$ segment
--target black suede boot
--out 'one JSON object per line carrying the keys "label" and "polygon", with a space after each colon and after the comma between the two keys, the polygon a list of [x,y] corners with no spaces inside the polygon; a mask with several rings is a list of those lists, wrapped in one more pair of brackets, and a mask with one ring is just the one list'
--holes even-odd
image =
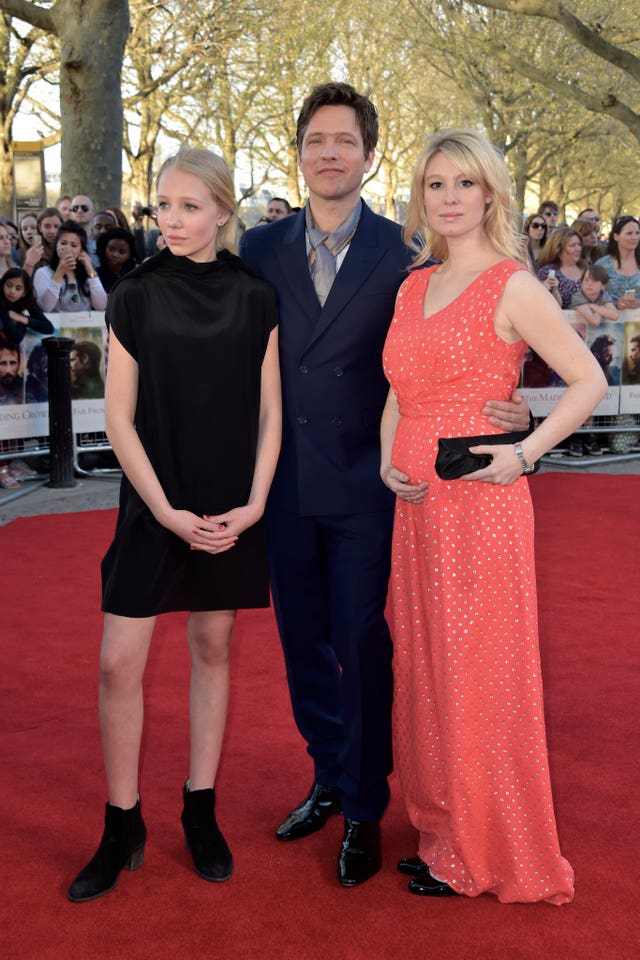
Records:
{"label": "black suede boot", "polygon": [[207,881],[220,882],[226,880],[231,876],[233,869],[233,862],[230,850],[217,824],[215,816],[215,792],[213,788],[190,791],[186,783],[183,792],[184,807],[181,818],[185,834],[187,849],[191,852],[196,872]]}
{"label": "black suede boot", "polygon": [[123,868],[132,871],[143,865],[146,830],[140,811],[140,799],[134,807],[126,810],[107,803],[105,807],[105,825],[103,835],[96,854],[78,875],[70,887],[68,894],[69,899],[75,902],[85,902],[101,896],[111,891],[116,885],[119,874]]}

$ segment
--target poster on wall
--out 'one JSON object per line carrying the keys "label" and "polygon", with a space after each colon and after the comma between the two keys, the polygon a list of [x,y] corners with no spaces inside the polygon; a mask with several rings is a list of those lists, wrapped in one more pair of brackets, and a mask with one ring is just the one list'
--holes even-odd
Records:
{"label": "poster on wall", "polygon": [[[29,331],[20,345],[11,345],[0,352],[0,439],[15,439],[47,436],[49,431],[48,403],[47,355],[40,336]],[[82,312],[48,315],[55,329],[53,335],[68,337],[74,341],[70,354],[72,406],[74,433],[104,431],[104,385],[107,339],[103,312]]]}
{"label": "poster on wall", "polygon": [[[521,389],[527,400],[534,416],[540,417],[547,416],[554,408],[566,387],[565,381],[532,349],[528,347],[524,358],[521,377]],[[564,311],[569,323],[583,341],[587,339],[587,323],[577,314],[572,311]]]}
{"label": "poster on wall", "polygon": [[595,415],[606,416],[617,415],[619,408],[622,355],[623,350],[624,328],[624,322],[603,322],[597,327],[589,326],[587,330],[586,343],[604,373],[608,387],[606,395],[594,411]]}
{"label": "poster on wall", "polygon": [[[563,315],[584,341],[599,364],[606,378],[608,387],[606,395],[593,413],[600,416],[614,416],[620,413],[640,413],[640,334],[640,310],[620,312],[617,322],[603,322],[597,327],[589,325],[574,311],[563,311]],[[532,349],[527,349],[523,363],[521,378],[521,389],[535,417],[545,417],[551,412],[559,400],[566,385],[560,376],[554,371]]]}
{"label": "poster on wall", "polygon": [[640,316],[637,320],[626,322],[624,328],[623,354],[620,393],[620,413],[640,413]]}

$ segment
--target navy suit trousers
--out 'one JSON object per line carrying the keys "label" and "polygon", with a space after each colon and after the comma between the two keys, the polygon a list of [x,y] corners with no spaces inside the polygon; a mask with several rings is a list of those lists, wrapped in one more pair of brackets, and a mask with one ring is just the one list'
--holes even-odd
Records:
{"label": "navy suit trousers", "polygon": [[268,508],[267,517],[271,581],[277,620],[284,651],[294,717],[314,763],[316,782],[341,790],[345,817],[358,820],[378,820],[390,799],[387,778],[392,768],[391,729],[392,671],[392,646],[384,614],[389,573],[393,510],[365,514],[307,517]]}

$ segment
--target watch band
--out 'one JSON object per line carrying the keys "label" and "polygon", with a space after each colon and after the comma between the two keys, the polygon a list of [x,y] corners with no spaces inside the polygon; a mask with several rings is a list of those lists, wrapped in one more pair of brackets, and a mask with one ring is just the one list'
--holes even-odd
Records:
{"label": "watch band", "polygon": [[535,468],[535,464],[530,465],[527,461],[521,446],[518,442],[514,446],[514,451],[519,460],[521,465],[523,469],[523,474],[532,474]]}

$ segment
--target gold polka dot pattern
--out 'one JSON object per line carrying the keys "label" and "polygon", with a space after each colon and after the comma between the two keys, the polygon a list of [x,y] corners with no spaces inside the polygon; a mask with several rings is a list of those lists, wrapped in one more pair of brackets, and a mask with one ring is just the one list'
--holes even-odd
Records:
{"label": "gold polka dot pattern", "polygon": [[428,481],[430,491],[420,506],[397,500],[393,540],[391,598],[394,645],[394,752],[409,817],[419,833],[419,854],[435,874],[461,893],[472,897],[489,891],[505,902],[548,901],[559,906],[573,898],[573,870],[560,853],[549,777],[537,632],[533,517],[527,481],[523,477],[510,486],[438,479],[434,467],[438,437],[499,433],[481,413],[486,399],[508,399],[517,382],[525,344],[506,344],[495,334],[494,315],[507,280],[521,266],[506,259],[483,272],[446,308],[424,319],[423,302],[432,268],[413,272],[401,288],[384,351],[385,372],[398,399],[401,414],[391,460],[415,482]]}

